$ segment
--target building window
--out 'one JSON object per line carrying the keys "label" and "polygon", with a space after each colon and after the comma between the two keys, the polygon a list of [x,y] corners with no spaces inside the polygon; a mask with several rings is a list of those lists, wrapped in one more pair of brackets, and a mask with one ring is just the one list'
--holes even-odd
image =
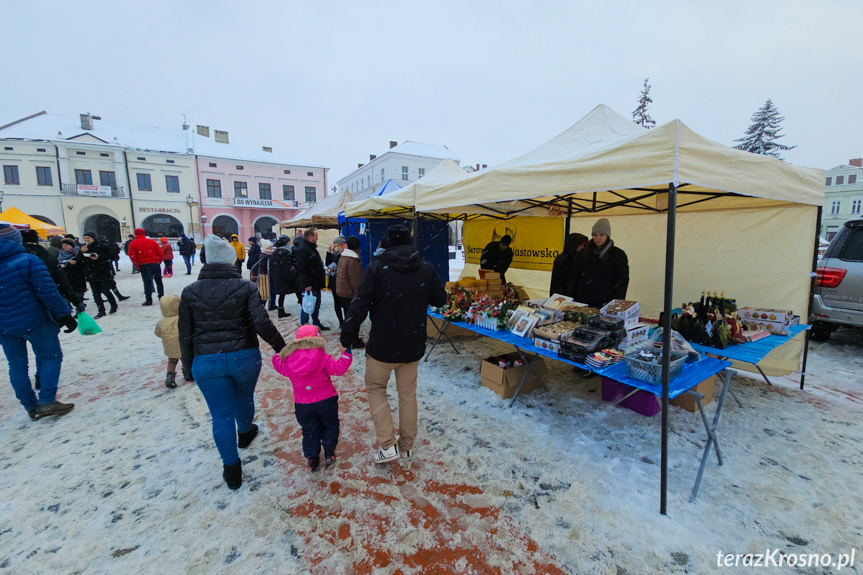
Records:
{"label": "building window", "polygon": [[857,176],[856,174],[852,174],[848,176],[848,184],[855,184],[857,180]]}
{"label": "building window", "polygon": [[115,172],[111,171],[100,171],[100,185],[105,186],[109,186],[112,188],[116,188]]}
{"label": "building window", "polygon": [[827,229],[827,234],[825,239],[829,240],[827,241],[832,241],[833,238],[837,235],[839,228],[838,226],[828,226]]}
{"label": "building window", "polygon": [[283,185],[283,199],[289,201],[295,201],[295,189],[293,185]]}
{"label": "building window", "polygon": [[841,206],[841,201],[839,200],[835,200],[831,202],[831,206],[830,213],[831,215],[835,215],[839,214]]}
{"label": "building window", "polygon": [[271,200],[272,198],[271,188],[271,184],[267,183],[259,183],[259,199],[264,199]]}
{"label": "building window", "polygon": [[137,157],[137,160],[142,161],[146,161],[146,158],[144,157]]}
{"label": "building window", "polygon": [[316,197],[316,188],[312,186],[305,186],[305,201],[308,203],[315,203],[317,198]]}
{"label": "building window", "polygon": [[89,170],[75,169],[76,183],[79,185],[91,185],[93,184],[91,171]]}
{"label": "building window", "polygon": [[174,193],[180,193],[179,177],[172,175],[166,175],[166,186],[167,192]]}
{"label": "building window", "polygon": [[220,180],[212,179],[206,179],[207,197],[222,198],[221,189],[221,185]]}
{"label": "building window", "polygon": [[42,186],[52,186],[53,182],[51,168],[49,167],[42,167],[36,166],[37,181],[37,185]]}
{"label": "building window", "polygon": [[408,180],[408,168],[407,166],[403,166],[401,167],[402,175],[402,179],[404,180]]}
{"label": "building window", "polygon": [[843,185],[844,183],[844,176],[836,176],[835,180],[835,184],[838,186],[839,185]]}
{"label": "building window", "polygon": [[247,182],[234,181],[234,193],[235,197],[242,198],[248,198]]}
{"label": "building window", "polygon": [[3,148],[5,149],[3,150],[8,151],[13,151],[13,147],[7,146]]}
{"label": "building window", "polygon": [[312,172],[307,172],[307,176],[309,177],[313,177],[314,175],[314,173]]}
{"label": "building window", "polygon": [[100,153],[100,157],[109,157],[109,154],[107,153]]}
{"label": "building window", "polygon": [[81,151],[77,151],[76,154],[81,156],[85,156],[86,154],[86,152]]}
{"label": "building window", "polygon": [[824,185],[828,186],[832,185],[832,177],[827,177],[826,180],[826,184]]}
{"label": "building window", "polygon": [[139,191],[152,191],[151,177],[150,174],[145,174],[137,173],[137,186]]}
{"label": "building window", "polygon": [[425,168],[418,168],[418,177],[424,177],[425,173]]}
{"label": "building window", "polygon": [[238,170],[242,170],[245,168],[241,165],[237,165],[236,168]]}
{"label": "building window", "polygon": [[46,152],[46,149],[44,148],[37,148],[37,152]]}
{"label": "building window", "polygon": [[209,167],[213,167],[213,168],[217,167],[217,163],[210,162],[209,165]]}
{"label": "building window", "polygon": [[370,174],[367,178],[366,188],[367,187],[371,186],[371,176]]}
{"label": "building window", "polygon": [[380,173],[380,182],[384,182],[384,168],[381,168]]}
{"label": "building window", "polygon": [[175,163],[175,161],[171,159],[166,159],[166,163],[173,164]]}
{"label": "building window", "polygon": [[861,204],[863,204],[863,200],[859,199],[853,199],[852,202],[851,210],[851,214],[856,215],[862,214],[861,213]]}
{"label": "building window", "polygon": [[291,171],[286,169],[285,171],[284,169],[284,174],[291,174]]}

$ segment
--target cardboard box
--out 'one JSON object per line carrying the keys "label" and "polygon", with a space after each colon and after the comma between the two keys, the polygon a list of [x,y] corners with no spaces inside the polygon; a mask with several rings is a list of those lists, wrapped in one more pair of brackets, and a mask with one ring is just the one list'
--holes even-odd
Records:
{"label": "cardboard box", "polygon": [[[451,324],[447,326],[445,331],[446,335],[454,339],[458,339],[476,336],[477,334],[469,330]],[[435,339],[439,336],[439,332],[434,325],[441,326],[443,321],[433,317],[427,316],[427,338]],[[444,340],[443,335],[440,339]]]}
{"label": "cardboard box", "polygon": [[756,321],[764,323],[777,323],[784,326],[791,318],[793,314],[787,310],[777,310],[765,308],[744,307],[738,310],[738,316],[745,321]]}
{"label": "cardboard box", "polygon": [[650,327],[647,323],[639,323],[626,329],[627,335],[620,344],[620,348],[626,348],[647,341]]}
{"label": "cardboard box", "polygon": [[[705,396],[702,400],[702,407],[713,401],[713,397],[714,393],[716,376],[712,376],[699,384],[691,390],[702,394]],[[695,413],[698,410],[695,398],[689,395],[683,394],[670,401],[670,404]]]}
{"label": "cardboard box", "polygon": [[639,323],[640,306],[639,302],[636,302],[628,308],[622,311],[616,312],[610,311],[610,308],[615,304],[622,300],[613,300],[601,309],[601,314],[624,320],[625,326],[627,328],[635,326]]}
{"label": "cardboard box", "polygon": [[[502,356],[495,356],[482,360],[481,367],[482,386],[489,388],[505,399],[512,398],[522,378],[527,370],[526,366],[511,367],[506,369],[499,367],[495,360],[499,360]],[[531,374],[522,388],[521,393],[532,391],[543,386],[535,374]],[[534,365],[534,371],[544,376],[548,373],[544,359],[539,357]],[[511,353],[505,356],[510,362],[520,358],[519,353]]]}

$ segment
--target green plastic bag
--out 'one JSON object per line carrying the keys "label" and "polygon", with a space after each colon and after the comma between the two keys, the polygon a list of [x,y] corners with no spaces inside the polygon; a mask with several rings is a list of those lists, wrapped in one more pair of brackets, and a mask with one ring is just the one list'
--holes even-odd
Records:
{"label": "green plastic bag", "polygon": [[78,328],[79,333],[84,336],[97,334],[102,332],[102,330],[91,316],[83,312],[79,312],[77,316]]}

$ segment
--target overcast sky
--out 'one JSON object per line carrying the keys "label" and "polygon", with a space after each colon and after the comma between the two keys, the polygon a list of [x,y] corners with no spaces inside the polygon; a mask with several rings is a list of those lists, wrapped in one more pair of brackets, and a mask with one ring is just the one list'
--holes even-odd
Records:
{"label": "overcast sky", "polygon": [[329,166],[332,184],[387,147],[390,140],[446,144],[465,164],[496,164],[521,154],[552,138],[602,103],[630,118],[646,76],[650,77],[653,119],[659,124],[678,118],[702,135],[728,146],[743,135],[753,113],[770,97],[785,119],[783,144],[799,146],[784,155],[791,163],[827,169],[863,155],[861,103],[863,59],[859,28],[863,22],[863,3],[858,0],[676,2],[485,1],[383,2],[189,1],[93,2],[0,0],[5,54],[0,63],[0,124],[40,111],[72,115],[87,111],[109,120],[177,128],[183,120],[229,131],[232,143],[272,146],[279,159]]}

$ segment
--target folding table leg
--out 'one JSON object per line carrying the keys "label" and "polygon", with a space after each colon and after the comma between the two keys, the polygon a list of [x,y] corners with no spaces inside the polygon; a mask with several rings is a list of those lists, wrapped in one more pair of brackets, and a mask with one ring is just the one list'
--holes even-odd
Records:
{"label": "folding table leg", "polygon": [[764,379],[768,384],[772,386],[772,384],[766,375],[762,370],[757,364],[754,364],[755,366],[761,374]]}
{"label": "folding table leg", "polygon": [[689,502],[694,502],[697,494],[709,454],[710,447],[715,445],[719,465],[722,465],[722,458],[717,437],[717,431],[723,408],[726,394],[730,389],[730,383],[732,376],[736,374],[736,370],[726,369],[723,373],[725,374],[724,378],[723,385],[711,425],[708,425],[701,401],[703,395],[696,392],[687,391],[687,393],[695,397],[703,423],[708,434],[708,439],[702,457],[699,469]]}
{"label": "folding table leg", "polygon": [[541,375],[535,370],[534,366],[539,357],[538,353],[529,358],[523,353],[521,349],[516,346],[516,349],[523,362],[525,362],[526,370],[514,394],[508,407],[512,407],[522,388],[528,377],[532,374],[536,375],[543,387],[548,390]]}
{"label": "folding table leg", "polygon": [[438,343],[442,336],[446,338],[453,348],[457,355],[459,352],[454,344],[452,340],[445,332],[447,327],[451,322],[445,319],[441,329],[436,322],[432,321],[432,323],[435,327],[438,332],[439,332],[431,347],[424,358],[424,362],[427,362],[432,352]]}

